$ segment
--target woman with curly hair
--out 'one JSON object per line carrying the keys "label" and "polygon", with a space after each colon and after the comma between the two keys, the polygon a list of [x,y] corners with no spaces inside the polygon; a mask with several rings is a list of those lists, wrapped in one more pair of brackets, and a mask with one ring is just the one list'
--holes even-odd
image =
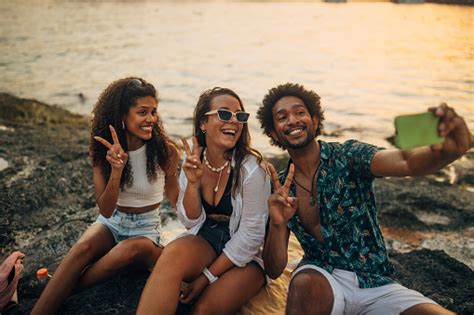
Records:
{"label": "woman with curly hair", "polygon": [[57,269],[34,307],[32,314],[54,314],[64,300],[75,291],[84,289],[107,279],[116,274],[120,269],[131,265],[149,269],[153,267],[162,250],[159,241],[160,235],[159,230],[160,226],[159,207],[164,195],[175,205],[178,196],[177,169],[179,154],[176,146],[165,133],[157,111],[157,93],[153,85],[142,79],[131,77],[112,82],[101,95],[93,111],[90,152],[93,168],[93,181],[100,214],[95,223],[91,225],[78,241],[70,250]]}
{"label": "woman with curly hair", "polygon": [[[179,302],[190,305],[194,314],[235,314],[244,303],[258,292],[265,282],[264,272],[260,252],[265,233],[265,227],[268,215],[267,202],[270,192],[269,178],[262,164],[262,155],[250,147],[250,136],[247,121],[250,115],[245,112],[241,100],[234,91],[224,88],[214,88],[203,93],[199,98],[194,114],[194,136],[192,149],[183,138],[183,143],[186,153],[179,180],[180,190],[177,207],[179,220],[189,229],[183,235],[166,246],[146,284],[137,310],[137,314],[174,314]],[[186,289],[180,293],[180,287],[182,280],[189,283]]]}

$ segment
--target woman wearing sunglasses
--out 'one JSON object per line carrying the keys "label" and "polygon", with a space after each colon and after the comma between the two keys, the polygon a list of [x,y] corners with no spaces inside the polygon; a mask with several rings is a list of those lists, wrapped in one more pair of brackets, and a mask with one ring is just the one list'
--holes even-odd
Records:
{"label": "woman wearing sunglasses", "polygon": [[[241,100],[234,91],[224,88],[214,88],[203,93],[199,98],[194,114],[194,134],[192,147],[183,139],[186,154],[179,180],[180,191],[177,206],[179,218],[188,230],[182,236],[166,246],[145,286],[137,311],[138,314],[175,314],[178,303],[188,304],[194,314],[235,314],[244,303],[258,292],[265,282],[264,272],[260,257],[260,248],[264,238],[267,215],[267,200],[270,194],[270,184],[265,171],[260,153],[250,147],[250,136],[247,124],[249,114],[245,113]],[[181,281],[189,282],[188,286],[181,292]]]}
{"label": "woman wearing sunglasses", "polygon": [[162,251],[159,241],[160,218],[158,209],[165,194],[172,203],[176,203],[178,194],[177,169],[179,154],[176,146],[165,133],[157,112],[157,93],[154,86],[144,80],[136,78],[126,78],[111,83],[101,95],[93,111],[90,152],[93,168],[93,181],[95,189],[96,199],[100,214],[95,223],[91,225],[69,252],[56,270],[33,309],[32,314],[54,314],[64,300],[74,291],[82,290],[115,275],[120,269],[131,265],[148,269],[152,268]]}

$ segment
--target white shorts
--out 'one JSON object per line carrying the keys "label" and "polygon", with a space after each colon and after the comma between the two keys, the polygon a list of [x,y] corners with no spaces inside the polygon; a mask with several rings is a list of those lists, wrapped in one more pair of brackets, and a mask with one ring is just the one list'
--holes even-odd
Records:
{"label": "white shorts", "polygon": [[395,314],[397,315],[413,306],[426,303],[431,304],[437,304],[437,303],[418,292],[407,288],[397,283],[389,284],[373,288],[360,289],[356,273],[340,269],[334,269],[332,274],[317,266],[309,264],[305,264],[297,268],[293,273],[292,278],[299,272],[306,269],[309,269],[317,271],[324,275],[330,284],[333,292],[334,300],[333,308],[331,313],[332,315],[347,314],[370,314],[374,315],[381,314],[388,315]]}

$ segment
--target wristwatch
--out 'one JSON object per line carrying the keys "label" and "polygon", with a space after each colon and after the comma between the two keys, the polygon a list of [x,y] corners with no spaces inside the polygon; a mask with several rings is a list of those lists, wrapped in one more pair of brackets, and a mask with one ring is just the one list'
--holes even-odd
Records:
{"label": "wristwatch", "polygon": [[211,284],[218,280],[218,277],[214,276],[208,269],[209,268],[205,267],[202,272],[206,277],[208,279],[210,284]]}

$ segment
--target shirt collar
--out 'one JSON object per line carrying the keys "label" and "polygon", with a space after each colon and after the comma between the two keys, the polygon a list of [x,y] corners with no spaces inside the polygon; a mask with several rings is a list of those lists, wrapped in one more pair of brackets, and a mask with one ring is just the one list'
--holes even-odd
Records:
{"label": "shirt collar", "polygon": [[[318,142],[320,145],[320,158],[323,160],[327,160],[329,159],[330,149],[326,141],[318,140]],[[289,170],[289,167],[292,162],[292,160],[290,156],[285,172],[285,179],[287,175]]]}

